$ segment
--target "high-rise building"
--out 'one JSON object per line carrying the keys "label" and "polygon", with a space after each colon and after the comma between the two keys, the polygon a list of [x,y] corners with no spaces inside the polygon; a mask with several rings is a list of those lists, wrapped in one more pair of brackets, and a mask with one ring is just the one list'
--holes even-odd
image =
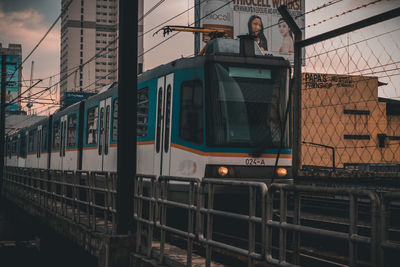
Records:
{"label": "high-rise building", "polygon": [[[60,89],[60,99],[64,103],[65,92],[98,92],[102,87],[117,81],[118,75],[118,20],[119,0],[74,0],[67,9],[65,8],[70,2],[70,0],[62,0],[62,10],[67,10],[62,13],[61,30],[61,44],[60,67],[61,78]],[[143,11],[143,0],[139,1],[139,18]],[[139,45],[139,55],[143,50],[143,38],[140,38]],[[138,59],[142,62],[138,67],[142,70],[143,57]],[[85,65],[85,62],[95,57],[95,58]],[[143,31],[143,26],[139,27],[139,31]]]}
{"label": "high-rise building", "polygon": [[0,42],[0,78],[2,74],[2,55],[6,55],[6,103],[13,102],[5,107],[7,111],[16,111],[21,110],[21,102],[19,97],[17,100],[17,96],[21,93],[21,80],[22,75],[20,66],[22,59],[22,48],[20,44],[9,44],[8,48],[3,48]]}

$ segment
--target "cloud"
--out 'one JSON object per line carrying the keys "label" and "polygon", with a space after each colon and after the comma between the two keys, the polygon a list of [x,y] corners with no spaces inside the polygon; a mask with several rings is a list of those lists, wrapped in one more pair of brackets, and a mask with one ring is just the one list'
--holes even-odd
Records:
{"label": "cloud", "polygon": [[[44,21],[44,15],[35,10],[31,9],[22,11],[5,12],[0,5],[0,26],[1,24],[0,31],[1,41],[4,43],[21,43],[25,51],[34,47],[36,43],[40,40],[47,30],[49,26]],[[48,52],[58,51],[60,47],[60,42],[59,40],[60,36],[59,31],[54,30],[49,33],[43,44]]]}

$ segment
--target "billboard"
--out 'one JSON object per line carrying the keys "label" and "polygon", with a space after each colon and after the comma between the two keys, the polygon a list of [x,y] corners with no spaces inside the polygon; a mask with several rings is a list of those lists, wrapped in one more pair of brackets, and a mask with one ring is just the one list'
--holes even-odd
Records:
{"label": "billboard", "polygon": [[[18,96],[19,88],[19,78],[20,74],[18,69],[19,61],[19,56],[8,55],[7,57],[6,55],[6,79],[7,83],[6,88],[6,99],[5,99],[7,104],[14,100]],[[6,110],[18,110],[18,105],[19,101],[14,101],[14,103],[6,107]],[[0,56],[0,69],[1,71],[2,61],[1,63],[2,58]]]}
{"label": "billboard", "polygon": [[[226,38],[235,38],[239,35],[243,35],[248,34],[253,35],[261,50],[266,54],[271,54],[275,56],[281,56],[293,62],[294,46],[294,36],[287,24],[282,18],[277,8],[282,5],[286,5],[288,10],[300,28],[304,29],[305,25],[305,20],[304,16],[305,8],[305,0],[232,0],[207,0],[201,3],[201,9],[202,27],[209,28],[224,29],[226,33]],[[202,39],[205,44],[209,39],[204,35]]]}

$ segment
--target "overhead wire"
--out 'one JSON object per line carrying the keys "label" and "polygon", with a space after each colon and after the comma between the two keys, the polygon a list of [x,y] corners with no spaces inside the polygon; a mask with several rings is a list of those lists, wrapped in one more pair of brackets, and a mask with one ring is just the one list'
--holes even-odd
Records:
{"label": "overhead wire", "polygon": [[20,69],[22,66],[26,61],[36,50],[48,35],[58,22],[60,19],[63,13],[64,12],[66,11],[74,0],[70,0],[62,10],[58,17],[56,19],[49,28],[44,35],[25,58],[18,66],[14,71],[8,81],[9,83],[13,77],[18,69]]}

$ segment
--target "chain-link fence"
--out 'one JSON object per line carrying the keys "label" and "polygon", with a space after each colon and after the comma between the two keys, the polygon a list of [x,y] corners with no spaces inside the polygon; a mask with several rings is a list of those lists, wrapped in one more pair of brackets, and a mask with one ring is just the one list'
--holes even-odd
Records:
{"label": "chain-link fence", "polygon": [[[356,171],[361,172],[400,173],[400,99],[399,95],[400,83],[400,45],[399,41],[400,33],[398,11],[391,16],[387,11],[386,18],[377,16],[364,23],[356,23],[331,32],[332,34],[322,34],[316,38],[312,38],[297,43],[298,47],[305,48],[302,59],[301,88],[299,95],[300,123],[300,130],[297,146],[299,153],[298,164],[299,169],[309,171],[334,170],[338,173]],[[294,128],[296,133],[296,124]]]}

